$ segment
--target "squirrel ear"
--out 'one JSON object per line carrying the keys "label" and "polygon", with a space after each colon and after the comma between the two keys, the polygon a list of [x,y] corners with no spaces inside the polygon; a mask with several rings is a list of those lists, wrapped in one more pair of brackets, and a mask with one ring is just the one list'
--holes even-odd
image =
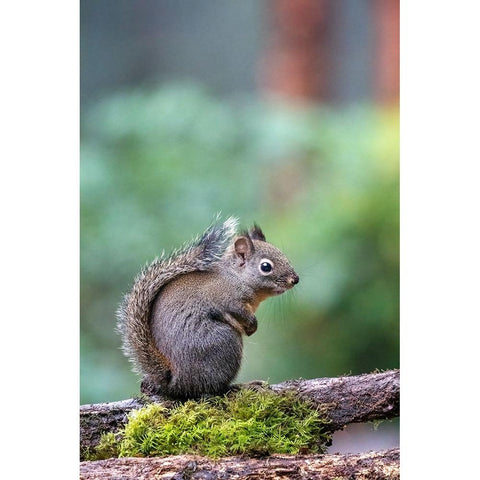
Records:
{"label": "squirrel ear", "polygon": [[252,256],[254,252],[254,248],[253,243],[249,236],[248,235],[244,236],[241,236],[237,238],[234,244],[235,253],[242,259],[242,266],[246,260]]}
{"label": "squirrel ear", "polygon": [[265,235],[263,233],[260,227],[256,224],[254,224],[254,226],[250,229],[249,234],[250,238],[254,240],[265,241],[266,241]]}

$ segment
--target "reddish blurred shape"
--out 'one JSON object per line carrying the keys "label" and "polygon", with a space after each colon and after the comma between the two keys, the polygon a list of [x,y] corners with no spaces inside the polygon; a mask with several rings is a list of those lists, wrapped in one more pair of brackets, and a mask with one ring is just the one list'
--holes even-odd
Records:
{"label": "reddish blurred shape", "polygon": [[262,77],[264,89],[275,94],[293,99],[310,99],[319,97],[321,88],[321,75],[322,71],[320,50],[323,43],[322,38],[324,30],[326,0],[270,0],[268,7],[271,23],[271,34],[268,46],[268,53],[263,66]]}
{"label": "reddish blurred shape", "polygon": [[374,91],[376,100],[382,103],[390,103],[397,102],[399,97],[399,0],[375,0],[374,10],[376,31],[375,30],[376,37],[375,41],[376,55],[375,67],[376,65]]}
{"label": "reddish blurred shape", "polygon": [[[269,38],[260,71],[263,90],[290,101],[329,101],[333,99],[331,86],[335,81],[335,62],[338,62],[339,36],[349,34],[338,29],[338,11],[353,8],[350,2],[334,3],[339,0],[269,0],[267,11],[269,22]],[[369,79],[371,100],[386,104],[397,102],[399,97],[399,0],[369,0],[368,3],[362,3],[361,8],[368,11],[373,42],[366,46],[372,59],[371,65],[364,68],[374,69]],[[363,16],[358,21],[366,21]]]}

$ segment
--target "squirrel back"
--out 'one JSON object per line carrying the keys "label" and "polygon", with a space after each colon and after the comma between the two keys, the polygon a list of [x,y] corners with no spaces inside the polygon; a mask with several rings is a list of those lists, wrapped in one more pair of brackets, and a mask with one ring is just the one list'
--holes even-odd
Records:
{"label": "squirrel back", "polygon": [[175,397],[192,397],[207,393],[219,393],[225,390],[239,369],[242,352],[242,334],[252,335],[258,326],[254,313],[259,303],[269,296],[278,295],[298,283],[298,277],[281,251],[265,241],[263,233],[258,226],[236,237],[237,219],[230,217],[222,224],[212,224],[202,236],[173,252],[170,256],[157,259],[141,271],[118,311],[118,329],[122,335],[124,352],[133,364],[136,371],[143,374],[142,391],[149,394],[160,393]]}

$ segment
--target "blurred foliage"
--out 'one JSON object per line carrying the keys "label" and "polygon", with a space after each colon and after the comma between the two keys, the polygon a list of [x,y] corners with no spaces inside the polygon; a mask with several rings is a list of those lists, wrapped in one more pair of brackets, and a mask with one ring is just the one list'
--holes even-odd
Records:
{"label": "blurred foliage", "polygon": [[140,268],[164,250],[169,251],[204,230],[217,212],[238,216],[245,227],[256,221],[262,226],[268,240],[284,251],[300,275],[300,284],[287,294],[267,300],[258,310],[259,331],[245,341],[244,362],[237,381],[261,379],[277,382],[288,378],[330,376],[399,367],[399,143],[398,110],[366,105],[331,109],[323,105],[297,108],[251,98],[215,99],[199,88],[189,85],[118,93],[82,112],[81,161],[81,403],[122,399],[138,392],[139,382],[119,349],[121,341],[115,331],[115,309]]}

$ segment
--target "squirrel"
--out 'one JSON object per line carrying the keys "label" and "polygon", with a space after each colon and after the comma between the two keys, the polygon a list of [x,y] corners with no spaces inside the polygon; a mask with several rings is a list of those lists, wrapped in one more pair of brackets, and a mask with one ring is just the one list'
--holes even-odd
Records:
{"label": "squirrel", "polygon": [[268,242],[259,226],[255,224],[250,230],[237,234],[238,218],[231,217],[222,223],[213,223],[203,234],[168,256],[162,255],[142,270],[135,280],[132,289],[125,297],[117,313],[118,321],[117,327],[123,339],[123,350],[134,366],[134,370],[143,375],[140,392],[150,395],[161,395],[176,399],[198,398],[203,395],[213,395],[225,393],[238,372],[242,360],[243,335],[251,336],[257,329],[256,308],[268,297],[281,294],[298,283],[300,279],[283,253]]}

